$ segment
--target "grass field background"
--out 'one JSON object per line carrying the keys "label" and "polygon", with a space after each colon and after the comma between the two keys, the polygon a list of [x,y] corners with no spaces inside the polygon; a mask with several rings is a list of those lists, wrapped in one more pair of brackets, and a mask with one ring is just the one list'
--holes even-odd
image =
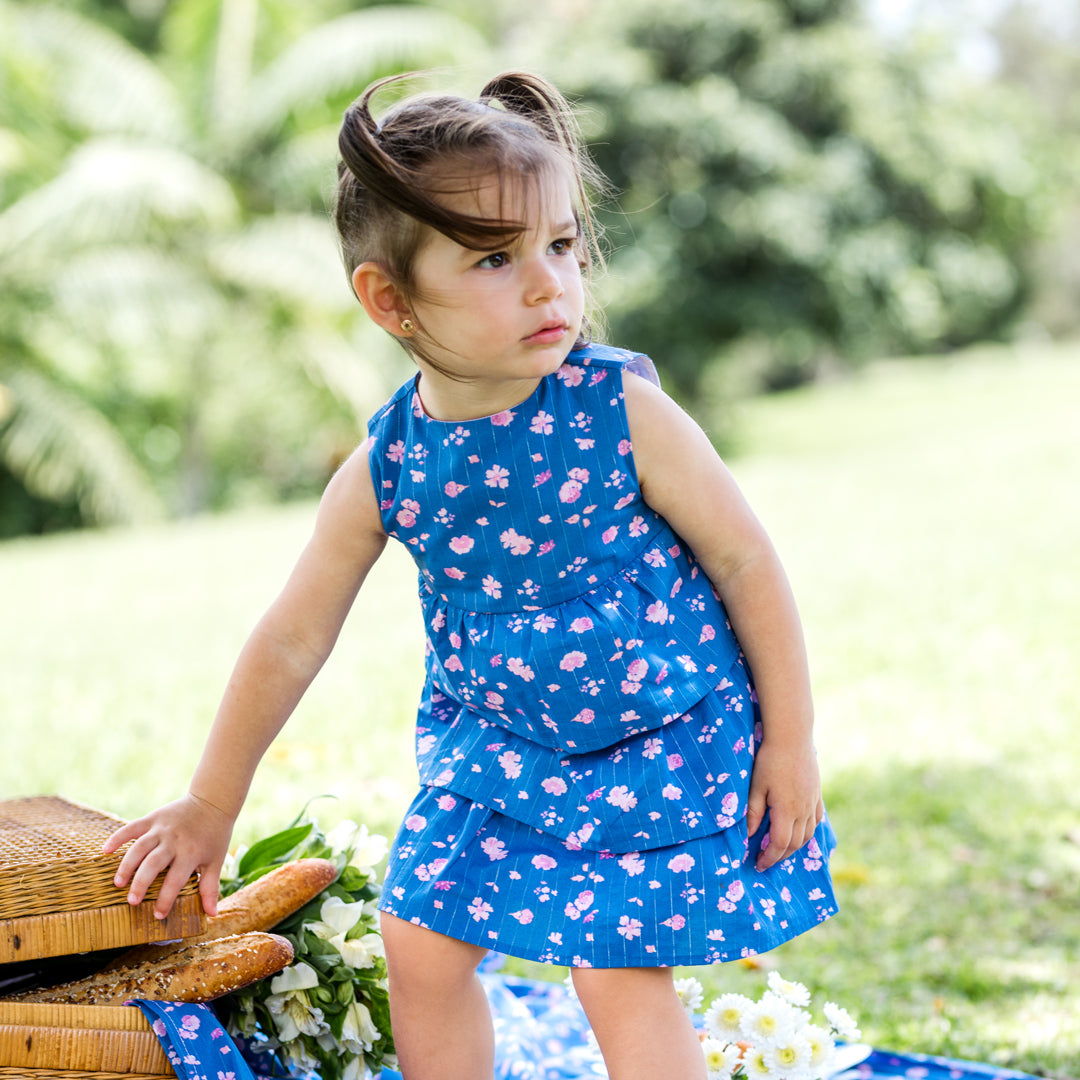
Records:
{"label": "grass field background", "polygon": [[[762,959],[858,1013],[867,1039],[879,1046],[983,1060],[1056,1077],[1080,1078],[1080,506],[1080,348],[978,349],[951,359],[879,363],[846,380],[746,403],[735,412],[729,463],[781,550],[799,599],[811,652],[826,797],[841,843],[834,865],[843,912],[833,921]],[[0,795],[53,792],[131,817],[183,791],[234,658],[253,623],[282,583],[311,525],[313,506],[302,505],[238,513],[138,531],[69,535],[0,544],[0,711],[4,731]],[[331,660],[265,762],[237,828],[238,842],[282,826],[315,794],[337,795],[319,811],[328,824],[348,815],[390,834],[416,782],[409,736],[423,650],[410,562],[391,550],[371,575]],[[713,993],[730,988],[757,995],[764,970],[737,964],[695,971]],[[514,969],[546,978],[564,973],[518,963]]]}

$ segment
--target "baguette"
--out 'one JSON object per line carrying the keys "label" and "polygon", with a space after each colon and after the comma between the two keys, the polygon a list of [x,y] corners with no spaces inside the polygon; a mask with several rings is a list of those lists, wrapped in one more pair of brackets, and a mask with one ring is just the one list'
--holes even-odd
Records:
{"label": "baguette", "polygon": [[162,959],[149,961],[119,969],[107,970],[77,981],[15,994],[3,1001],[44,1002],[85,1005],[121,1005],[129,1000],[138,999],[190,1002],[207,1002],[277,973],[293,960],[293,948],[287,939],[278,935],[255,932],[177,948]]}
{"label": "baguette", "polygon": [[325,859],[301,859],[281,866],[220,901],[217,915],[206,920],[206,929],[202,934],[175,942],[141,945],[124,952],[105,967],[106,972],[162,959],[185,946],[255,931],[268,931],[317,896],[336,879],[337,869],[334,863]]}

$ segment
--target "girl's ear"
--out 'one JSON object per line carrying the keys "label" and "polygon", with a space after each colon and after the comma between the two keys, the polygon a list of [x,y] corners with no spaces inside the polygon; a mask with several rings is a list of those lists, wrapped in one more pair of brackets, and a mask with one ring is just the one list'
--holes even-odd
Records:
{"label": "girl's ear", "polygon": [[353,288],[366,313],[378,326],[397,336],[407,336],[407,332],[402,326],[402,322],[408,319],[410,313],[398,288],[391,280],[382,266],[374,262],[366,262],[357,266],[352,274]]}

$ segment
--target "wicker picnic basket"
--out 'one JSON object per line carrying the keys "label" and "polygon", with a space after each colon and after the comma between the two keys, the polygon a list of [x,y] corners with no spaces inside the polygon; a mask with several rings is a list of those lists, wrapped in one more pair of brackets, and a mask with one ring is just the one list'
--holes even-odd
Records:
{"label": "wicker picnic basket", "polygon": [[[203,932],[206,923],[194,878],[187,884],[165,921],[153,918],[153,901],[160,887],[159,879],[143,903],[133,908],[113,882],[121,854],[102,855],[102,842],[123,823],[120,819],[51,795],[0,801],[0,965],[68,956],[194,936]],[[143,1014],[137,1008],[25,1003],[0,999],[0,1080],[156,1080],[176,1076]]]}

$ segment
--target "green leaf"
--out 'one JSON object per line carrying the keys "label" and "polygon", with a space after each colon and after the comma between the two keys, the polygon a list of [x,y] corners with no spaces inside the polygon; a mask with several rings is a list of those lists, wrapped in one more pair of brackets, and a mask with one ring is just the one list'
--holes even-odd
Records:
{"label": "green leaf", "polygon": [[269,869],[293,852],[310,834],[315,824],[310,822],[283,831],[259,841],[248,850],[240,861],[238,871],[240,876],[245,876],[257,869]]}

